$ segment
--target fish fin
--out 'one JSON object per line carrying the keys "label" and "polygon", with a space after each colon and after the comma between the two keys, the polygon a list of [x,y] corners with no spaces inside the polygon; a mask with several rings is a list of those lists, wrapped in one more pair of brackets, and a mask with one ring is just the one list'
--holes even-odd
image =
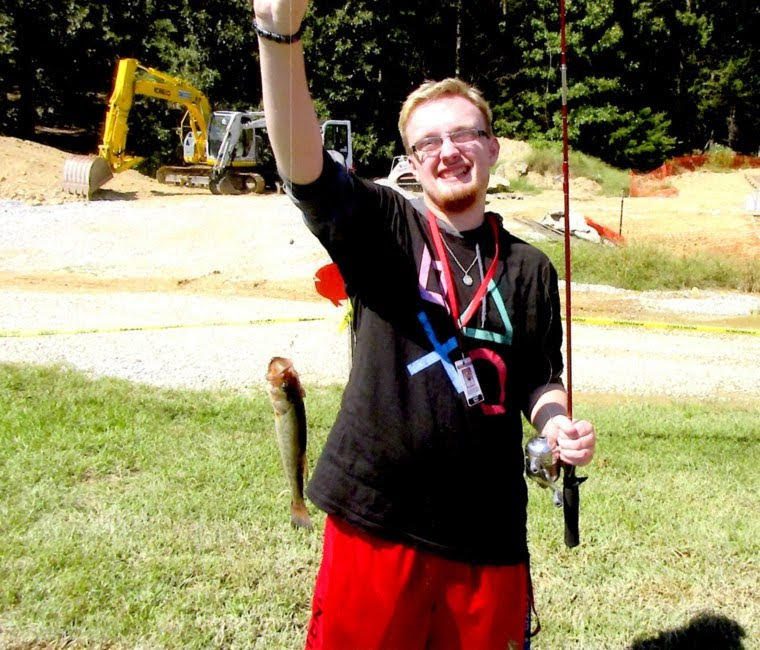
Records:
{"label": "fish fin", "polygon": [[294,526],[307,529],[308,530],[312,530],[313,526],[307,509],[305,503],[291,503],[291,522]]}

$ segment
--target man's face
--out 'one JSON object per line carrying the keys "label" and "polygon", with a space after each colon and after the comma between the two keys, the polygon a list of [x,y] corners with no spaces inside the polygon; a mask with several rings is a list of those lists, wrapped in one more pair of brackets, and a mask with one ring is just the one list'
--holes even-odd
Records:
{"label": "man's face", "polygon": [[444,139],[438,152],[429,154],[421,153],[413,154],[410,158],[417,173],[418,179],[428,199],[445,213],[453,215],[464,212],[477,205],[479,201],[484,199],[487,188],[490,168],[498,159],[499,147],[496,137],[479,136],[469,142],[454,144],[445,134],[467,129],[487,130],[487,124],[479,109],[466,98],[459,96],[445,96],[422,103],[411,114],[406,125],[407,140],[411,146],[430,136],[440,136]]}

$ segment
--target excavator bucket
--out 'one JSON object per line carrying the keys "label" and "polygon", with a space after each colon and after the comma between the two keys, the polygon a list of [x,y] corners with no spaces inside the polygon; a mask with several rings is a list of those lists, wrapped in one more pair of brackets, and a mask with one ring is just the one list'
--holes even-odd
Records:
{"label": "excavator bucket", "polygon": [[62,189],[70,193],[84,196],[88,198],[114,176],[108,162],[102,156],[74,156],[69,158],[64,162],[63,173]]}

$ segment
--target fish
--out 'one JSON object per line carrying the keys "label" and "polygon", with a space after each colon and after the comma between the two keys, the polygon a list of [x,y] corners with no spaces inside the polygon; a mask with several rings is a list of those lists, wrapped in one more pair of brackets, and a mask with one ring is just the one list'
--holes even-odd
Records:
{"label": "fish", "polygon": [[274,412],[276,436],[283,468],[290,488],[291,496],[291,522],[294,526],[312,530],[312,524],[304,498],[304,484],[307,473],[307,429],[304,400],[305,392],[301,385],[299,376],[290,359],[282,357],[273,357],[269,362],[266,378],[269,384],[268,393]]}

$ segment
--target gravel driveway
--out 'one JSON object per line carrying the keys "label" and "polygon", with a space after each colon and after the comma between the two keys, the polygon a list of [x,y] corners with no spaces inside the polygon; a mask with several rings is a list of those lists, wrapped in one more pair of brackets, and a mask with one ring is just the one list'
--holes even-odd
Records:
{"label": "gravel driveway", "polygon": [[[115,376],[159,386],[202,388],[229,387],[242,390],[261,388],[266,365],[273,355],[290,356],[307,383],[344,383],[349,367],[347,333],[338,327],[344,312],[326,302],[267,299],[236,295],[209,295],[173,292],[29,290],[5,281],[0,291],[0,362],[65,363],[97,376]],[[237,280],[307,277],[326,257],[284,197],[272,196],[252,200],[248,197],[192,197],[180,203],[120,201],[33,207],[0,201],[0,272],[5,278],[39,273],[88,275],[102,277],[202,276],[217,272]],[[591,326],[575,323],[573,330],[574,385],[576,390],[624,394],[710,397],[755,395],[760,381],[760,337],[670,330]],[[735,306],[742,313],[760,307],[757,296],[690,301],[688,294],[673,298],[682,310],[715,305],[723,315]]]}
{"label": "gravel driveway", "polygon": [[[292,357],[306,382],[333,383],[344,381],[348,371],[348,334],[339,329],[343,311],[329,304],[241,297],[217,297],[155,293],[73,294],[24,291],[0,291],[0,329],[11,335],[0,339],[0,361],[69,364],[98,376],[114,376],[165,387],[215,388],[230,387],[244,389],[262,385],[267,364],[272,356]],[[60,334],[36,334],[45,330],[65,332]]]}
{"label": "gravel driveway", "polygon": [[[152,293],[92,294],[7,290],[0,293],[0,361],[68,364],[98,376],[110,375],[160,386],[202,388],[230,387],[245,390],[261,386],[266,364],[274,354],[293,358],[306,383],[344,383],[349,367],[347,333],[339,327],[343,311],[327,303]],[[618,327],[573,325],[573,373],[575,390],[627,394],[715,397],[756,394],[759,381],[760,337],[744,335],[724,335]],[[40,334],[45,331],[62,332],[58,334]]]}

